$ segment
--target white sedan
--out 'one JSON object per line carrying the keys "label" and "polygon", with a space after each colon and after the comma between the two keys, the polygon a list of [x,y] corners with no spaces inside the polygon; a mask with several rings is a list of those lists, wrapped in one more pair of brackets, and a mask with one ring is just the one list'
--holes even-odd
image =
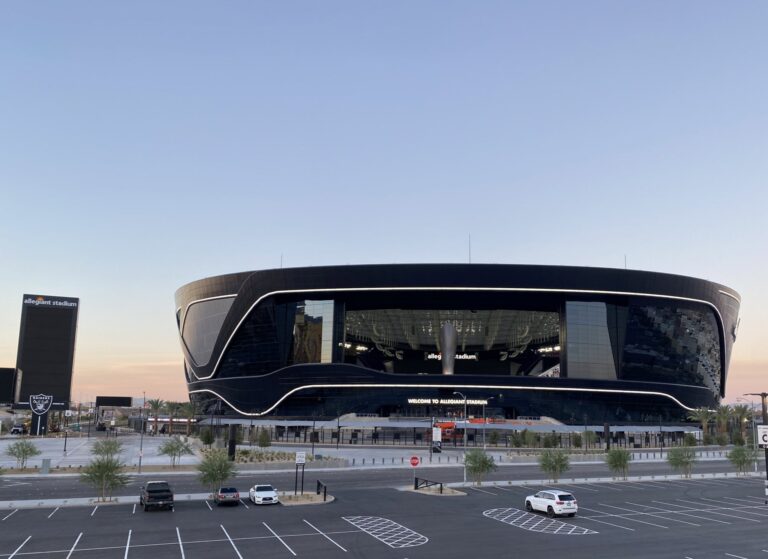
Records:
{"label": "white sedan", "polygon": [[252,503],[257,504],[275,504],[279,503],[279,498],[275,489],[270,485],[254,485],[249,492],[249,498]]}
{"label": "white sedan", "polygon": [[557,489],[548,489],[526,497],[525,504],[526,510],[530,512],[537,511],[545,512],[551,517],[558,515],[567,515],[572,518],[578,510],[577,500],[571,493]]}

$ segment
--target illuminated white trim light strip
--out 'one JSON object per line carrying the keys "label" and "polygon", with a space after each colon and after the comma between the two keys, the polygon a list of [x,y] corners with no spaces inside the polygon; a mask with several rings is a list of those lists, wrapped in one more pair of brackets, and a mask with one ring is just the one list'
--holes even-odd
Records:
{"label": "illuminated white trim light strip", "polygon": [[[725,336],[725,327],[721,314],[715,305],[707,301],[678,296],[631,292],[594,290],[557,289],[551,288],[505,288],[483,287],[375,287],[371,288],[318,288],[295,290],[280,290],[267,293],[259,297],[243,315],[231,334],[219,355],[216,363],[210,375],[206,376],[198,376],[193,368],[192,373],[198,381],[212,378],[218,369],[223,356],[240,327],[256,306],[265,298],[276,295],[299,293],[325,293],[379,291],[473,291],[496,292],[526,292],[559,293],[635,296],[687,301],[708,305],[714,310],[718,317],[723,334],[723,341]],[[221,296],[228,297],[232,295]]]}
{"label": "illuminated white trim light strip", "polygon": [[271,412],[281,403],[296,392],[307,389],[326,388],[421,388],[434,389],[445,388],[458,389],[513,390],[575,392],[630,394],[657,396],[669,398],[681,407],[688,411],[692,411],[696,408],[688,407],[672,395],[662,392],[634,390],[586,388],[558,387],[505,386],[501,385],[459,385],[423,384],[406,384],[373,383],[369,384],[317,384],[300,386],[292,389],[285,394],[269,408],[262,412],[246,412],[241,410],[215,391],[210,389],[200,389],[189,391],[193,393],[209,392],[219,398],[241,415],[250,416],[262,416]]}
{"label": "illuminated white trim light strip", "polygon": [[719,290],[719,294],[720,293],[727,296],[732,298],[738,302],[740,305],[741,303],[741,299],[737,296],[729,292],[723,290]]}

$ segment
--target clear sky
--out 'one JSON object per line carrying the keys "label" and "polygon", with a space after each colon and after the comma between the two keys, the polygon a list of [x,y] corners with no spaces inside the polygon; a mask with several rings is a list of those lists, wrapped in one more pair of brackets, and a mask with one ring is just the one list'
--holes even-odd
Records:
{"label": "clear sky", "polygon": [[768,192],[768,2],[465,1],[307,2],[208,1],[62,2],[8,0],[0,5],[0,366],[14,367],[23,292],[81,298],[73,399],[86,401],[101,393],[183,400],[186,395],[174,319],[174,291],[186,282],[221,273],[277,267],[307,265],[407,262],[467,262],[467,235],[472,234],[472,261],[623,267],[625,254],[629,268],[692,275],[726,284],[743,295],[742,322],[728,382],[728,399],[768,388],[767,206]]}

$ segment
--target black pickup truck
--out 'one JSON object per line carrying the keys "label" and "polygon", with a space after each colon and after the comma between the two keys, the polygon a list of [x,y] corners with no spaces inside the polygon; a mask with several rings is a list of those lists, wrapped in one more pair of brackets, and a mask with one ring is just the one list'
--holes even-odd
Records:
{"label": "black pickup truck", "polygon": [[140,490],[140,504],[143,508],[145,512],[152,508],[163,508],[174,509],[174,498],[172,490],[168,483],[164,481],[151,481],[146,483],[146,486],[142,486]]}

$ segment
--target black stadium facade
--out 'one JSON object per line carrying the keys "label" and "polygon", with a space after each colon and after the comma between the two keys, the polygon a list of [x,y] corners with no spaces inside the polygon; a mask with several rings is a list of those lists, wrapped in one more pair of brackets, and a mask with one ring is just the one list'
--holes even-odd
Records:
{"label": "black stadium facade", "polygon": [[675,275],[616,269],[525,265],[419,264],[346,266],[280,269],[222,275],[193,282],[176,291],[176,317],[182,342],[189,393],[207,411],[248,418],[328,419],[351,413],[391,417],[446,417],[467,401],[470,415],[480,415],[483,404],[489,416],[510,418],[548,416],[566,423],[596,422],[648,422],[683,420],[691,408],[716,406],[724,394],[729,360],[736,336],[740,299],[732,289],[708,281]]}

